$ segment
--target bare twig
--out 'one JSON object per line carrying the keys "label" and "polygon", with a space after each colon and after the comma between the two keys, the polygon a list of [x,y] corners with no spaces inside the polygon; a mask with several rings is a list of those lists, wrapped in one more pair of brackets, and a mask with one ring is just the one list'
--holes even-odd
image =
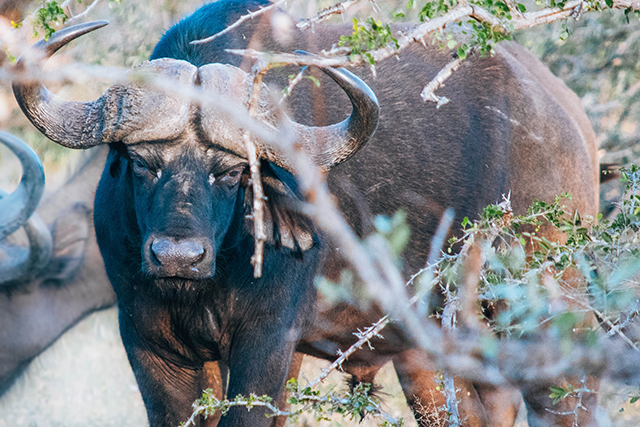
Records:
{"label": "bare twig", "polygon": [[303,20],[297,24],[297,27],[302,30],[306,30],[314,25],[324,21],[332,17],[332,16],[345,13],[347,9],[360,1],[361,0],[347,0],[326,8],[320,12],[314,17]]}
{"label": "bare twig", "polygon": [[288,97],[289,97],[293,90],[296,85],[303,79],[305,71],[308,69],[305,65],[298,73],[294,78],[289,81],[289,85],[283,90],[283,94],[280,100],[281,105]]}
{"label": "bare twig", "polygon": [[[446,399],[446,404],[449,426],[454,427],[461,427],[461,421],[458,406],[458,401],[456,395],[456,389],[453,376],[446,368],[443,372],[443,389],[442,391]],[[447,333],[454,330],[456,326],[456,318],[459,307],[458,306],[458,299],[451,294],[447,286],[446,292],[447,302],[445,305],[442,317],[442,324],[444,329]]]}
{"label": "bare twig", "polygon": [[463,326],[469,328],[476,330],[480,329],[480,323],[478,319],[480,315],[478,304],[478,294],[477,290],[484,260],[482,252],[484,243],[482,239],[475,241],[473,239],[469,242],[469,246],[463,268],[463,276],[459,291],[460,319]]}
{"label": "bare twig", "polygon": [[416,278],[420,277],[415,294],[410,301],[410,305],[420,301],[416,309],[419,317],[423,318],[428,314],[427,311],[429,307],[429,295],[435,283],[435,270],[441,257],[443,245],[452,225],[455,215],[453,208],[446,209],[441,218],[435,234],[432,239],[427,263],[425,267],[413,275],[406,284],[408,287]]}
{"label": "bare twig", "polygon": [[73,25],[77,22],[82,19],[89,14],[94,7],[99,3],[100,3],[100,0],[94,0],[84,11],[74,16],[73,16],[65,22],[65,26],[69,26]]}
{"label": "bare twig", "polygon": [[582,402],[583,396],[585,392],[591,392],[586,387],[586,375],[581,376],[581,386],[578,392],[577,400],[574,411],[574,416],[573,423],[572,427],[579,427],[579,410],[585,411],[589,410],[584,406]]}
{"label": "bare twig", "polygon": [[287,0],[279,0],[275,2],[268,6],[262,7],[255,11],[249,12],[245,15],[241,16],[238,20],[221,31],[206,38],[192,41],[190,43],[191,45],[195,45],[207,43],[227,33],[235,28],[239,26],[244,22],[248,20],[252,19],[283,4]]}
{"label": "bare twig", "polygon": [[423,101],[428,102],[435,102],[438,109],[449,102],[449,99],[443,96],[434,95],[436,90],[444,86],[444,81],[451,76],[452,73],[462,65],[463,61],[462,57],[457,57],[444,67],[424,88],[421,94]]}
{"label": "bare twig", "polygon": [[[253,207],[252,216],[254,227],[254,235],[255,247],[251,262],[254,268],[254,277],[258,278],[262,276],[262,271],[264,248],[264,244],[267,237],[264,222],[264,192],[260,172],[260,161],[258,160],[256,147],[252,139],[249,131],[245,131],[244,136],[244,141],[250,168],[251,179],[253,194]],[[267,69],[260,67],[254,69],[253,90],[249,108],[249,113],[251,117],[255,117],[257,109],[262,82],[262,78]]]}
{"label": "bare twig", "polygon": [[302,66],[313,65],[319,67],[340,67],[344,66],[357,65],[357,63],[351,62],[348,57],[325,57],[317,55],[292,54],[286,53],[266,53],[250,49],[226,49],[226,52],[243,56],[258,60],[263,62],[272,64],[273,66],[288,65],[293,65]]}

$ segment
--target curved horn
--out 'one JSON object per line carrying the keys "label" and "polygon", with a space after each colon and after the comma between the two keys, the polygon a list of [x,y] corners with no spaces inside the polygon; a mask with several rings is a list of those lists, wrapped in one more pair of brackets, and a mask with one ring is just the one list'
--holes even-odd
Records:
{"label": "curved horn", "polygon": [[[35,278],[42,269],[49,263],[52,253],[52,236],[50,231],[46,224],[42,221],[38,214],[34,213],[23,226],[28,238],[29,249],[19,247],[9,246],[3,247],[0,243],[0,248],[6,255],[6,259],[0,260],[0,287],[11,287],[26,283]],[[7,196],[5,192],[0,191],[0,202],[2,201],[2,197]]]}
{"label": "curved horn", "polygon": [[[348,159],[358,151],[373,135],[377,127],[379,116],[379,105],[376,95],[367,84],[354,74],[343,68],[320,68],[323,72],[333,79],[347,94],[352,104],[352,114],[341,122],[333,125],[321,127],[310,127],[298,124],[294,124],[298,139],[304,145],[312,156],[315,163],[326,170]],[[302,51],[295,51],[299,54],[308,54]]]}
{"label": "curved horn", "polygon": [[[13,82],[13,90],[17,101],[24,113],[39,131],[56,143],[69,148],[88,148],[103,143],[100,131],[103,125],[101,104],[97,101],[84,102],[68,101],[63,100],[52,93],[38,80],[32,81],[22,79]],[[58,31],[52,35],[48,41],[42,40],[34,45],[20,57],[16,66],[18,72],[24,71],[30,58],[39,56],[37,61],[44,62],[58,50],[75,39],[85,34],[107,25],[109,21],[96,21],[77,25]]]}
{"label": "curved horn", "polygon": [[5,132],[0,132],[0,142],[7,146],[18,158],[21,163],[23,171],[21,182],[16,190],[8,196],[0,199],[0,211],[2,215],[0,218],[0,241],[25,224],[28,219],[33,213],[38,205],[44,190],[45,180],[44,172],[40,160],[34,151],[25,143],[16,137]]}
{"label": "curved horn", "polygon": [[17,251],[9,256],[8,260],[0,264],[1,277],[0,285],[31,277],[49,262],[52,250],[52,238],[49,229],[34,212],[40,200],[44,190],[45,180],[44,172],[39,158],[27,144],[10,134],[0,131],[0,142],[9,147],[19,159],[22,165],[23,171],[21,182],[16,190],[8,196],[4,192],[0,193],[0,211],[3,215],[0,219],[0,241],[24,225],[29,240],[30,248],[28,253]]}

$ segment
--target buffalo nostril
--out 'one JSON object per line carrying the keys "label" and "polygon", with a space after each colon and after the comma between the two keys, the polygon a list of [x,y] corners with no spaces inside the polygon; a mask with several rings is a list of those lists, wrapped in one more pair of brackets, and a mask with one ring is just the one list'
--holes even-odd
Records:
{"label": "buffalo nostril", "polygon": [[203,260],[205,256],[205,251],[202,242],[190,240],[174,241],[170,239],[155,238],[151,245],[151,250],[160,264],[166,267],[171,267],[192,266]]}

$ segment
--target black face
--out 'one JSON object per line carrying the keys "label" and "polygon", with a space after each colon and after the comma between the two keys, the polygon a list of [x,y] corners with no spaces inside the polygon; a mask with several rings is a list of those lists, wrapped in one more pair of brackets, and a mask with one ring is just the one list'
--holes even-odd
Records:
{"label": "black face", "polygon": [[243,214],[234,211],[243,204],[239,197],[239,190],[244,175],[246,183],[247,161],[206,144],[188,141],[141,143],[127,146],[124,156],[127,160],[127,173],[131,174],[137,223],[141,237],[142,272],[153,278],[204,279],[214,277],[216,257],[234,216]]}

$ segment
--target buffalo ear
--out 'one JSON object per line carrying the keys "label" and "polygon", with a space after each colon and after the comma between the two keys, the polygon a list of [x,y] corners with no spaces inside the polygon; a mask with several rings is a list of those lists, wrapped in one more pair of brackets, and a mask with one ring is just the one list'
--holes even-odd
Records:
{"label": "buffalo ear", "polygon": [[[291,173],[269,162],[262,161],[261,174],[264,193],[266,198],[264,215],[265,229],[267,236],[267,244],[273,244],[277,249],[286,248],[300,254],[308,250],[313,246],[316,232],[313,222],[305,215],[301,211],[300,207],[301,199],[295,179]],[[251,211],[252,201],[252,194],[251,187],[247,187],[245,198],[249,212]],[[252,221],[247,221],[250,234],[254,234]]]}
{"label": "buffalo ear", "polygon": [[[113,157],[109,169],[110,177],[115,178],[119,173],[122,160],[122,157],[126,155],[126,147],[121,143],[110,143],[110,149],[109,158]],[[109,159],[106,161],[109,162]]]}
{"label": "buffalo ear", "polygon": [[52,233],[54,246],[51,261],[43,273],[43,284],[56,285],[62,285],[72,279],[76,275],[83,265],[87,244],[90,234],[91,211],[85,203],[79,202],[69,209],[62,212],[55,221],[52,227]]}

